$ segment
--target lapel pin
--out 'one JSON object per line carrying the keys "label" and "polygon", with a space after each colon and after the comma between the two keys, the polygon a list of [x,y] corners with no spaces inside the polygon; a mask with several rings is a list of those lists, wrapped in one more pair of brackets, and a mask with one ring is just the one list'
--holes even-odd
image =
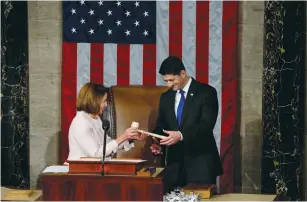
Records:
{"label": "lapel pin", "polygon": [[193,96],[195,94],[191,93],[190,96]]}

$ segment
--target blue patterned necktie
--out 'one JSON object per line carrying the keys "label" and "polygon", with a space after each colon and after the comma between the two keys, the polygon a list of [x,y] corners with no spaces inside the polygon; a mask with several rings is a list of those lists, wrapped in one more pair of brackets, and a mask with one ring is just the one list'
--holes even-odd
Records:
{"label": "blue patterned necktie", "polygon": [[182,90],[180,90],[181,97],[177,110],[177,117],[178,125],[180,126],[182,115],[184,105],[185,101],[185,98],[184,93],[186,93]]}

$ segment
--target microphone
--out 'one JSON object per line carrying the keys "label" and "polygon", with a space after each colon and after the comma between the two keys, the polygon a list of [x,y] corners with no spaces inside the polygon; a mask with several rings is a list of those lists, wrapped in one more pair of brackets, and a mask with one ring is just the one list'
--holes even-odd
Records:
{"label": "microphone", "polygon": [[102,120],[102,126],[105,131],[108,130],[109,130],[110,126],[110,122],[107,120]]}
{"label": "microphone", "polygon": [[104,140],[103,145],[104,143],[103,149],[103,153],[102,166],[101,175],[104,176],[104,165],[105,159],[106,145],[106,141],[107,133],[110,127],[110,122],[107,120],[102,120],[102,127],[104,131]]}

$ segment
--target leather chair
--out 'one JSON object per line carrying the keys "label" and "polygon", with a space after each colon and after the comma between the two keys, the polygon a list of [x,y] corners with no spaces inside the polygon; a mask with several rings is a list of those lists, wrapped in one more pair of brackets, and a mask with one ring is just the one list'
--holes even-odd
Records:
{"label": "leather chair", "polygon": [[[130,127],[132,122],[134,121],[139,123],[139,129],[147,131],[151,131],[154,129],[158,113],[158,107],[159,103],[160,95],[167,90],[167,87],[161,86],[156,86],[152,87],[148,86],[112,86],[109,90],[108,106],[104,114],[104,119],[110,120],[110,129],[109,134],[113,139],[120,135],[124,132],[126,128]],[[148,165],[161,166],[162,164],[161,157],[155,156],[151,153],[150,146],[152,143],[152,138],[148,136],[144,141],[134,141],[135,147],[128,151],[118,151],[117,158],[139,158],[148,160]]]}

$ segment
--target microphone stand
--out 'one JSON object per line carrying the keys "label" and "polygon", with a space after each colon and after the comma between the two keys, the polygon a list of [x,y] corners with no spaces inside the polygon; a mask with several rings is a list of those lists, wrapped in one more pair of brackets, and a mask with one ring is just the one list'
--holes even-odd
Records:
{"label": "microphone stand", "polygon": [[110,124],[108,120],[104,120],[103,119],[102,124],[103,122],[102,127],[104,131],[104,135],[103,150],[103,155],[102,164],[101,175],[104,176],[104,164],[105,160],[106,146],[106,141],[107,133],[109,130]]}

